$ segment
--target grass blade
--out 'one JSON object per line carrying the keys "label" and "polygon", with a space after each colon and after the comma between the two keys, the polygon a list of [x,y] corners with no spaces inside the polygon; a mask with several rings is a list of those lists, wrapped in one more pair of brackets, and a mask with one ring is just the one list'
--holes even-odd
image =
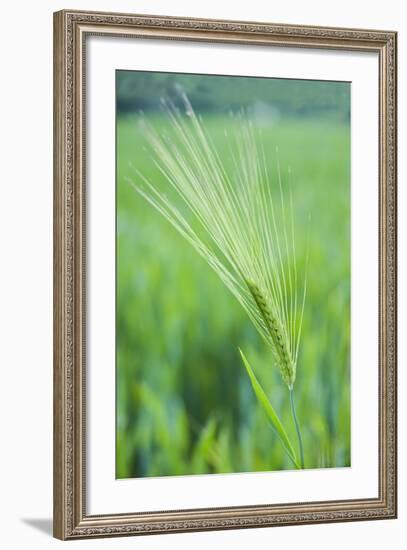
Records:
{"label": "grass blade", "polygon": [[259,403],[260,403],[267,415],[275,432],[280,439],[287,454],[298,470],[300,467],[295,452],[290,442],[286,432],[274,409],[257,379],[249,363],[241,349],[239,347],[239,351],[248,374],[254,391]]}

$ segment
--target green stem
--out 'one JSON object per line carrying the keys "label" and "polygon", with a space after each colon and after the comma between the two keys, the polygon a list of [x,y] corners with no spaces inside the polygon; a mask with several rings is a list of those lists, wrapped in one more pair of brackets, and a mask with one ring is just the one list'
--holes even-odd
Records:
{"label": "green stem", "polygon": [[291,410],[295,426],[298,439],[300,453],[300,457],[301,467],[303,470],[305,468],[304,461],[304,455],[302,439],[300,430],[296,414],[295,406],[294,401],[294,392],[292,387],[290,388],[289,389]]}

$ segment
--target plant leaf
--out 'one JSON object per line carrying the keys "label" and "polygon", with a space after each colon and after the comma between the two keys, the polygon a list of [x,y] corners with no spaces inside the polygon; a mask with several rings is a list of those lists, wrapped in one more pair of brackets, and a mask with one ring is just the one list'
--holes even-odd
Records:
{"label": "plant leaf", "polygon": [[287,454],[298,470],[300,467],[295,452],[290,442],[286,432],[274,409],[257,379],[251,367],[242,350],[239,347],[239,352],[242,358],[245,367],[250,379],[252,386],[257,398],[267,415],[275,432],[280,439]]}

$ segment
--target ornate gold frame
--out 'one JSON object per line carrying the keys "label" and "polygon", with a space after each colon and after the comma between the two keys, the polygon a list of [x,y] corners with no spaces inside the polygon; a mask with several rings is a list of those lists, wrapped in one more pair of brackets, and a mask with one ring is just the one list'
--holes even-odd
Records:
{"label": "ornate gold frame", "polygon": [[[298,26],[249,22],[223,21],[72,11],[61,11],[54,14],[54,535],[61,539],[272,526],[282,525],[392,518],[396,518],[396,321],[396,32]],[[379,59],[379,191],[378,204],[379,226],[379,450],[379,494],[377,498],[369,499],[176,511],[170,512],[115,514],[100,516],[86,515],[85,422],[85,347],[86,343],[85,246],[85,145],[83,78],[85,73],[84,52],[87,36],[93,34],[185,40],[327,48],[377,52]]]}

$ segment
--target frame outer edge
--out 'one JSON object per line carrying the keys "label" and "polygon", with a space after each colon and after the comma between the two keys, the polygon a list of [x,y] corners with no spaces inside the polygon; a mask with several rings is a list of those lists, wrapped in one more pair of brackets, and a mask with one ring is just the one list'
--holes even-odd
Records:
{"label": "frame outer edge", "polygon": [[397,481],[398,459],[398,413],[398,386],[397,382],[398,376],[398,362],[397,347],[398,329],[397,325],[398,321],[398,241],[397,230],[398,210],[397,199],[398,177],[398,137],[397,133],[398,97],[398,68],[397,64],[398,52],[398,33],[393,31],[392,36],[388,74],[386,80],[390,88],[388,102],[389,106],[388,121],[388,139],[390,143],[390,152],[388,166],[387,180],[390,188],[390,213],[387,220],[389,235],[388,267],[389,271],[389,291],[388,304],[390,321],[389,326],[390,359],[392,374],[391,378],[388,382],[390,387],[389,392],[392,398],[392,408],[387,430],[391,436],[389,444],[390,448],[389,470],[388,475],[392,490],[390,506],[392,510],[391,517],[395,519],[398,517],[398,485]]}
{"label": "frame outer edge", "polygon": [[53,231],[54,248],[53,263],[53,336],[54,340],[53,349],[53,408],[54,412],[53,431],[53,536],[62,540],[66,539],[66,498],[67,486],[65,476],[66,465],[65,456],[65,440],[66,436],[65,411],[66,406],[65,391],[65,358],[64,349],[65,313],[64,309],[65,295],[65,221],[66,217],[65,204],[65,131],[66,109],[65,105],[66,89],[64,76],[65,70],[65,42],[64,15],[61,11],[53,14],[54,37],[53,42],[53,116],[54,120],[53,139],[53,158],[54,162],[53,177],[53,210],[54,214]]}
{"label": "frame outer edge", "polygon": [[394,214],[395,218],[394,237],[394,299],[395,303],[394,322],[394,361],[395,365],[394,392],[394,404],[395,408],[394,417],[394,428],[395,432],[394,447],[394,472],[395,480],[394,503],[394,518],[397,519],[398,517],[398,234],[397,230],[398,216],[398,138],[397,130],[398,128],[398,33],[394,32],[394,75],[395,81],[393,102],[394,100],[394,116],[393,120],[394,126],[393,133],[394,131],[394,185],[395,189],[394,194]]}

